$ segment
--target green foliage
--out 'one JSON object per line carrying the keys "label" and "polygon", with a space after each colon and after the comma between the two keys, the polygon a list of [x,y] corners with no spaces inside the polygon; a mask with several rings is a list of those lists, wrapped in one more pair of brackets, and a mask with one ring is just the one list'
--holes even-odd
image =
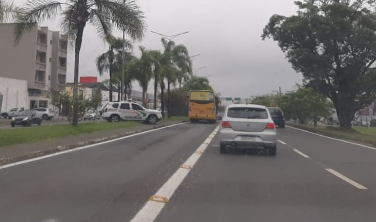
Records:
{"label": "green foliage", "polygon": [[209,83],[209,80],[205,77],[198,77],[194,76],[186,82],[183,87],[184,89],[189,90],[212,90],[212,88]]}
{"label": "green foliage", "polygon": [[332,114],[331,109],[332,111],[333,106],[331,102],[327,100],[325,96],[316,92],[310,88],[299,88],[296,92],[285,94],[280,96],[276,98],[277,104],[283,111],[286,118],[298,119],[300,123],[308,123],[306,122],[313,119],[315,126],[320,117],[327,117]]}
{"label": "green foliage", "polygon": [[371,68],[376,60],[376,15],[374,10],[375,0],[361,0],[353,1],[345,0],[312,0],[308,1],[299,1],[295,2],[299,9],[297,14],[289,17],[274,14],[270,19],[269,23],[265,26],[262,38],[271,38],[276,41],[296,71],[302,73],[306,84],[330,98],[335,106],[339,119],[342,128],[349,128],[355,112],[372,101],[375,97],[376,91],[376,71]]}
{"label": "green foliage", "polygon": [[[51,103],[54,106],[59,110],[59,113],[66,116],[69,122],[72,122],[73,110],[73,98],[68,92],[62,91],[54,91],[50,93]],[[78,107],[78,116],[83,116],[87,110],[92,109],[96,110],[100,107],[102,100],[101,92],[99,86],[95,91],[93,97],[89,99],[82,96],[78,97],[77,101]]]}
{"label": "green foliage", "polygon": [[253,105],[254,104],[261,105],[268,107],[275,107],[277,101],[276,101],[278,96],[274,95],[265,95],[261,96],[258,96],[252,100]]}

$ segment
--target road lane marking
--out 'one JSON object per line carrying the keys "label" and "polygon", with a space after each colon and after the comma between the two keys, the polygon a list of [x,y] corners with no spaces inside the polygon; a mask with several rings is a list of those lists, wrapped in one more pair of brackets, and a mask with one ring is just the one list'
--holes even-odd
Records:
{"label": "road lane marking", "polygon": [[167,203],[169,201],[167,197],[154,195],[152,196],[151,196],[149,200],[152,201],[160,202],[163,203]]}
{"label": "road lane marking", "polygon": [[293,151],[294,151],[305,158],[311,158],[309,156],[300,151],[296,149],[293,149]]}
{"label": "road lane marking", "polygon": [[352,142],[351,142],[344,140],[334,138],[322,135],[315,133],[305,130],[289,126],[286,126],[289,128],[304,132],[318,136],[325,138],[334,140],[342,142],[353,145],[355,145],[366,148],[374,150],[376,150],[376,148],[365,145],[360,144]]}
{"label": "road lane marking", "polygon": [[0,170],[11,167],[24,164],[27,163],[37,161],[39,160],[48,158],[64,154],[81,150],[98,146],[120,140],[125,139],[136,136],[152,132],[168,128],[183,124],[186,124],[184,123],[177,123],[179,124],[174,124],[172,125],[146,131],[130,135],[114,139],[97,143],[72,149],[64,151],[35,158],[9,164],[1,166],[0,165]]}
{"label": "road lane marking", "polygon": [[354,186],[359,189],[366,190],[367,190],[367,188],[356,182],[343,175],[336,171],[332,169],[325,169],[329,172],[341,179]]}
{"label": "road lane marking", "polygon": [[286,145],[286,143],[280,140],[277,141],[280,142],[282,144]]}
{"label": "road lane marking", "polygon": [[[130,222],[150,222],[154,221],[162,210],[165,205],[170,199],[176,190],[189,173],[191,171],[184,168],[179,167],[178,169],[158,191],[151,197],[163,197],[167,199],[167,202],[155,201],[149,199],[146,203],[134,217]],[[208,137],[198,148],[182,165],[186,166],[190,166],[191,168],[196,164],[198,160],[202,155],[197,153],[197,151],[204,152],[206,150],[212,139]],[[218,131],[219,126],[212,132]]]}

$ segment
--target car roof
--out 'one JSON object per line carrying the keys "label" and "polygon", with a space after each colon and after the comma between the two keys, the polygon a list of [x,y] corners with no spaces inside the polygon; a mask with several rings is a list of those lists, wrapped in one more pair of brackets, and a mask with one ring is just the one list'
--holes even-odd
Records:
{"label": "car roof", "polygon": [[261,105],[251,104],[231,104],[227,106],[229,107],[228,108],[239,107],[243,107],[258,108],[262,108],[266,109],[266,107]]}

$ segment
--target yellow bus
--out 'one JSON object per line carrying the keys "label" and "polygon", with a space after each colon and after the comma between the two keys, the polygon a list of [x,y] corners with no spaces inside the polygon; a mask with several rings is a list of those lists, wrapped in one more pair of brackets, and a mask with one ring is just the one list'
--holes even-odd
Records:
{"label": "yellow bus", "polygon": [[188,115],[191,122],[194,123],[198,122],[200,120],[205,120],[215,124],[217,117],[217,115],[216,104],[214,92],[211,90],[191,90],[189,94],[189,100]]}

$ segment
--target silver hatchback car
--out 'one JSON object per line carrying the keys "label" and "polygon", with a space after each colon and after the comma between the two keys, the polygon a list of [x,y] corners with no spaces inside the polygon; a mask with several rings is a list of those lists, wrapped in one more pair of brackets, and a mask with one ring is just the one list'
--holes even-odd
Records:
{"label": "silver hatchback car", "polygon": [[276,151],[277,135],[274,122],[268,110],[265,106],[250,104],[233,104],[228,106],[222,119],[221,127],[219,132],[220,142],[220,152],[225,153],[229,147],[233,148],[258,149],[265,149],[269,151],[269,155],[276,156]]}

